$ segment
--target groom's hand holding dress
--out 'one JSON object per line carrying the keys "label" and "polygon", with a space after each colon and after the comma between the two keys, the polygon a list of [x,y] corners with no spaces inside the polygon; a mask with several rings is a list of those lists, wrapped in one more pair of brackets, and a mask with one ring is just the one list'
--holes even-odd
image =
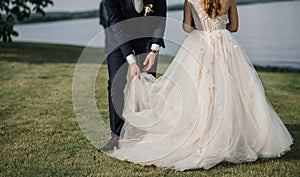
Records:
{"label": "groom's hand holding dress", "polygon": [[[145,61],[143,63],[143,67],[144,65],[143,71],[147,72],[148,71],[152,68],[155,63],[158,53],[158,51],[151,51],[151,53],[150,51],[146,57]],[[137,62],[130,64],[130,75],[133,79],[134,76],[137,76],[138,79],[140,79],[140,74],[141,72],[138,65],[135,63]]]}
{"label": "groom's hand holding dress", "polygon": [[144,62],[143,63],[144,66],[143,71],[147,71],[146,72],[150,70],[155,63],[156,58],[158,54],[158,51],[152,50],[148,53],[148,54]]}
{"label": "groom's hand holding dress", "polygon": [[134,76],[137,76],[139,80],[140,78],[140,70],[137,64],[136,63],[136,62],[130,65],[130,75],[133,79]]}

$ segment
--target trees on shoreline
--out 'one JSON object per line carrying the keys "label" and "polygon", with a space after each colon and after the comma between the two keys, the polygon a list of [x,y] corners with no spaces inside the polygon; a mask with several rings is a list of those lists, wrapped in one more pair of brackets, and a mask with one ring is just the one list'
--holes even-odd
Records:
{"label": "trees on shoreline", "polygon": [[18,36],[18,32],[14,30],[14,26],[17,21],[21,21],[25,19],[30,17],[32,13],[40,14],[44,16],[45,14],[44,10],[43,9],[50,5],[54,5],[52,0],[21,0],[23,1],[17,0],[1,0],[0,3],[0,41],[7,42],[11,42],[12,40],[12,36]]}

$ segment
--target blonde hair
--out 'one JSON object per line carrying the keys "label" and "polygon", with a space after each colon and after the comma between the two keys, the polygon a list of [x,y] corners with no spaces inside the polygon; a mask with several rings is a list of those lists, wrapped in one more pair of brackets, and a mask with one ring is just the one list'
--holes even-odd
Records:
{"label": "blonde hair", "polygon": [[202,6],[204,10],[208,15],[211,18],[215,18],[221,13],[219,13],[221,9],[221,2],[220,0],[200,0],[200,2],[202,1]]}

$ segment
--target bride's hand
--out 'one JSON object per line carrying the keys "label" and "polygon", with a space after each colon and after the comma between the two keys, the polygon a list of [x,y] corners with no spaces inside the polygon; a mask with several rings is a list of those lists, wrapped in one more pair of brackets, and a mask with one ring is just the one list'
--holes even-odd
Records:
{"label": "bride's hand", "polygon": [[136,63],[132,63],[130,66],[130,74],[132,78],[135,76],[139,77],[137,78],[140,79],[140,70],[137,64]]}
{"label": "bride's hand", "polygon": [[150,52],[149,52],[143,64],[144,66],[143,70],[145,71],[149,71],[152,67],[155,62],[156,56],[158,54],[152,51]]}

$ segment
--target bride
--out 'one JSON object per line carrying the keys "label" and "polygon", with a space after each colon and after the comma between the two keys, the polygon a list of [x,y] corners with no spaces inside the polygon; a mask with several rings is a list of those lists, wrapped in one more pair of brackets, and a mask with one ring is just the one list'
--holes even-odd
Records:
{"label": "bride", "polygon": [[[185,0],[183,29],[190,33],[184,42],[173,61],[163,75],[157,79],[150,74],[142,73],[139,80],[136,76],[131,82],[123,113],[125,120],[119,142],[119,148],[114,150],[110,155],[119,159],[143,165],[154,165],[160,167],[181,170],[200,168],[208,169],[223,161],[237,163],[255,161],[260,157],[267,158],[279,157],[289,150],[293,140],[290,134],[265,96],[262,84],[254,68],[247,57],[229,32],[236,32],[238,28],[238,16],[235,0]],[[196,28],[191,28],[193,19]]]}

